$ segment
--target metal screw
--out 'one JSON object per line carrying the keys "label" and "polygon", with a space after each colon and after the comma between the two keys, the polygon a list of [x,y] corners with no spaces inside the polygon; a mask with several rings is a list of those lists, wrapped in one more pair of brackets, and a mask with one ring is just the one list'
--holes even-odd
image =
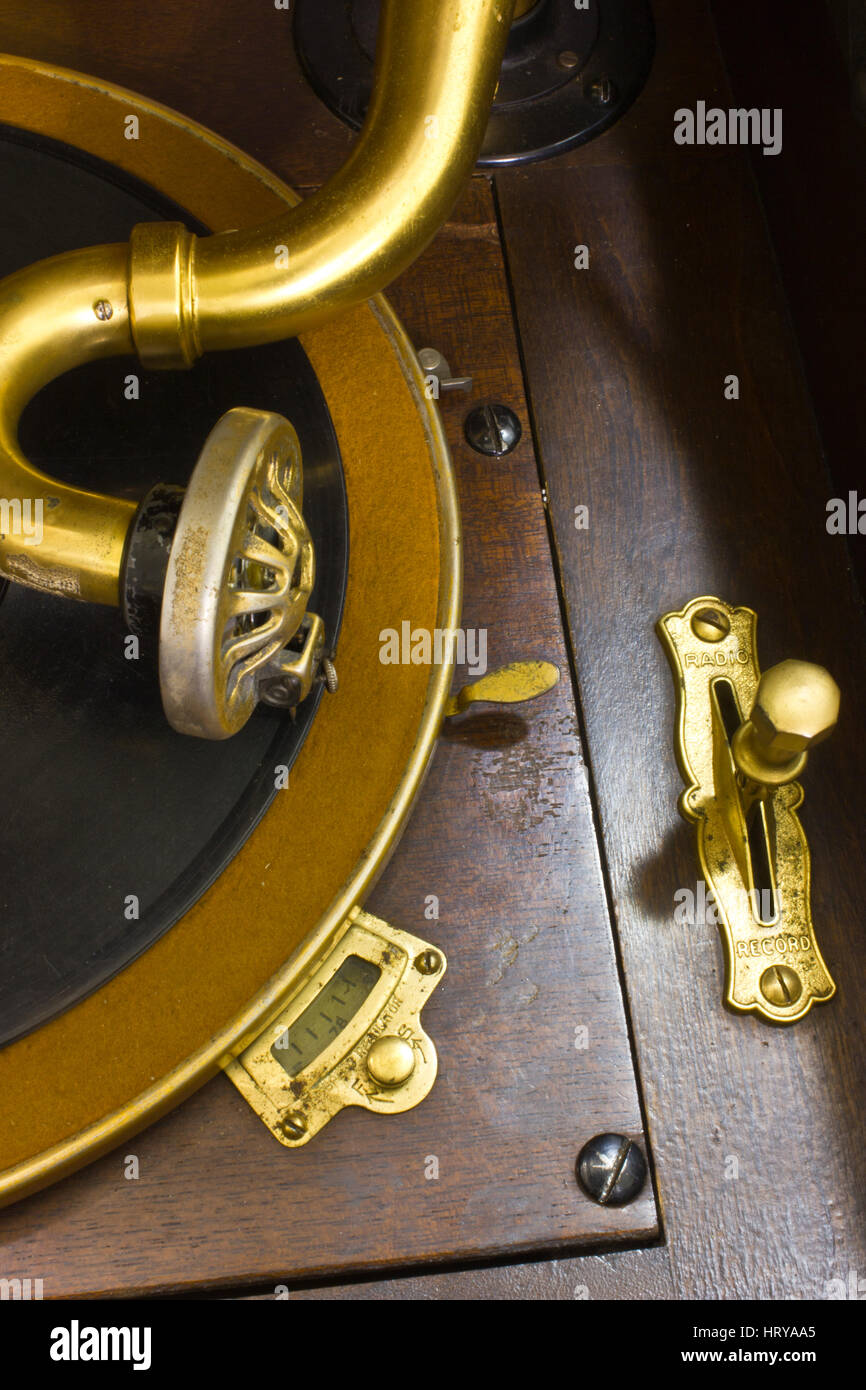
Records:
{"label": "metal screw", "polygon": [[283,1120],[280,1127],[287,1138],[295,1140],[303,1138],[307,1131],[307,1123],[303,1116],[298,1113],[286,1116]]}
{"label": "metal screw", "polygon": [[691,626],[694,633],[699,639],[710,642],[717,642],[722,640],[730,633],[731,627],[729,618],[718,610],[711,608],[703,608],[694,614],[691,620]]}
{"label": "metal screw", "polygon": [[558,55],[557,61],[559,66],[565,69],[572,69],[578,66],[579,62],[579,55],[571,50],[565,50]]}
{"label": "metal screw", "polygon": [[776,965],[763,972],[760,979],[760,987],[764,996],[769,1002],[778,1007],[786,1007],[795,1003],[802,993],[802,983],[796,972],[786,965]]}
{"label": "metal screw", "polygon": [[94,313],[99,320],[106,321],[110,319],[113,315],[113,306],[109,301],[102,299],[95,302],[93,306]]}
{"label": "metal screw", "polygon": [[426,347],[418,351],[418,359],[424,373],[438,373],[444,362],[444,357],[437,349]]}
{"label": "metal screw", "polygon": [[283,679],[277,678],[263,683],[260,692],[260,697],[263,703],[276,708],[294,708],[298,705],[300,696],[300,685],[297,677],[290,677]]}
{"label": "metal screw", "polygon": [[616,94],[616,89],[614,84],[609,77],[603,77],[593,82],[590,89],[590,95],[592,100],[595,104],[604,106],[609,105],[613,102]]}
{"label": "metal screw", "polygon": [[464,423],[464,433],[467,441],[475,451],[488,456],[501,457],[511,452],[520,440],[522,429],[519,419],[509,407],[497,402],[477,407],[470,412]]}
{"label": "metal screw", "polygon": [[621,1134],[605,1133],[594,1137],[581,1149],[576,1162],[576,1175],[579,1183],[588,1196],[600,1204],[614,1206],[623,1205],[633,1200],[643,1188],[647,1174],[647,1163],[638,1145]]}
{"label": "metal screw", "polygon": [[431,975],[438,972],[441,967],[442,959],[439,953],[432,949],[428,948],[417,956],[414,961],[414,966],[422,975]]}
{"label": "metal screw", "polygon": [[330,658],[326,657],[322,659],[320,668],[328,693],[334,693],[338,690],[339,684],[338,676],[334,665]]}

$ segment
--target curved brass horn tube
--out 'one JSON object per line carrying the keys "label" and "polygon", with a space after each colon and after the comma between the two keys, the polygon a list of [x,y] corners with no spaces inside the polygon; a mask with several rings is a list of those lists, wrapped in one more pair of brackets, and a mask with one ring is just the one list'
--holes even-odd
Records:
{"label": "curved brass horn tube", "polygon": [[134,339],[143,361],[159,365],[183,365],[203,351],[261,344],[295,335],[383,288],[415,259],[447,217],[477,158],[494,95],[514,0],[385,0],[380,22],[373,95],[365,126],[347,162],[323,188],[290,212],[256,228],[195,239],[175,224],[144,224],[133,231],[130,304]]}
{"label": "curved brass horn tube", "polygon": [[133,351],[127,307],[128,246],[121,244],[70,252],[35,264],[0,281],[0,572],[13,581],[48,592],[106,604],[119,603],[119,577],[127,531],[137,507],[134,502],[85,491],[48,478],[26,461],[17,440],[18,421],[29,400],[50,380],[81,363]]}
{"label": "curved brass horn tube", "polygon": [[[261,228],[197,238],[177,224],[144,224],[134,229],[130,247],[101,247],[44,261],[0,283],[0,508],[44,498],[42,542],[23,547],[20,536],[0,534],[0,573],[27,585],[98,602],[118,604],[124,539],[135,509],[131,503],[58,485],[28,465],[17,444],[17,421],[29,398],[50,379],[80,362],[136,349],[145,366],[188,367],[201,352],[261,344],[293,336],[381,290],[416,258],[446,219],[478,156],[516,0],[383,0],[373,97],[365,125],[346,164],[317,194]],[[112,304],[111,318],[99,318],[94,307],[102,299]]]}

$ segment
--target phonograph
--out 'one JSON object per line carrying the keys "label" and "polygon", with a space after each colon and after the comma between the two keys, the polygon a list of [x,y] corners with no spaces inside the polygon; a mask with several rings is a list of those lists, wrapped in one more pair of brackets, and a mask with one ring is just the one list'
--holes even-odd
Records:
{"label": "phonograph", "polygon": [[[346,1104],[390,1114],[417,1104],[434,1082],[437,1052],[418,1015],[446,968],[440,948],[362,911],[363,902],[411,810],[443,719],[475,701],[518,702],[544,693],[560,674],[550,662],[517,660],[467,685],[447,703],[461,632],[461,535],[454,476],[435,400],[447,366],[417,353],[379,291],[419,253],[445,218],[476,161],[537,159],[603,130],[632,101],[649,67],[652,28],[640,6],[625,48],[619,9],[460,1],[450,6],[359,5],[324,24],[317,5],[298,6],[295,40],[314,85],[364,131],[339,174],[305,201],[220,138],[143,98],[86,76],[11,57],[0,60],[4,212],[0,337],[2,361],[2,628],[7,779],[19,788],[3,814],[2,1193],[7,1200],[54,1179],[166,1110],[221,1064],[283,1145],[303,1146]],[[593,69],[619,57],[619,88],[594,94]],[[576,55],[586,75],[574,102]]]}
{"label": "phonograph", "polygon": [[[581,535],[583,492],[552,502],[535,463],[569,446],[531,422],[523,352],[539,361],[539,332],[512,329],[527,294],[527,201],[536,195],[546,244],[538,273],[563,287],[551,226],[574,275],[611,253],[617,200],[585,228],[569,208],[565,175],[546,186],[533,172],[605,135],[615,182],[619,123],[651,82],[655,25],[645,0],[297,0],[266,19],[306,92],[304,149],[332,141],[321,179],[299,153],[301,192],[205,124],[107,77],[18,52],[0,57],[0,736],[7,789],[0,818],[0,1202],[54,1201],[54,1183],[140,1135],[175,1155],[188,1198],[229,1127],[235,1175],[215,1219],[228,1224],[238,1175],[261,1184],[298,1226],[294,1273],[656,1241],[662,1221],[648,1178],[646,1125],[623,992],[624,958],[610,928],[614,913],[647,912],[650,855],[614,893],[596,818],[642,830],[630,800],[612,812],[582,760],[582,734],[609,699],[620,732],[627,688],[578,707],[571,685],[590,638],[608,666],[636,640],[635,668],[667,657],[674,676],[674,743],[684,786],[678,808],[697,830],[686,861],[714,901],[720,946],[712,1026],[812,1025],[836,990],[810,909],[810,853],[797,812],[807,751],[835,727],[840,691],[823,667],[785,660],[761,673],[750,587],[723,566],[682,563],[676,581],[632,572],[644,547],[662,573],[653,537],[613,535],[626,603],[647,584],[637,640],[610,618],[619,576],[599,602],[616,640],[573,604],[562,527]],[[621,395],[595,337],[581,368],[604,383],[579,409],[613,439],[640,393]],[[636,323],[655,286],[624,293],[615,273],[601,297],[604,335],[643,351]],[[451,878],[429,876],[426,843],[465,822],[468,848]],[[277,1245],[255,1262],[261,1211],[234,1249],[231,1276],[241,1284],[277,1267]],[[404,911],[376,909],[397,844],[413,886]],[[669,935],[640,952],[671,1016]],[[346,1248],[318,1256],[312,1209],[326,1202]],[[579,331],[545,291],[551,340],[574,358]],[[659,223],[689,181],[642,190]],[[623,753],[603,764],[609,787],[645,754],[623,737]],[[611,493],[630,494],[639,469],[629,439]],[[222,1071],[218,1102],[195,1112],[193,1093]],[[81,1186],[83,1222],[102,1209],[104,1189]],[[121,1229],[134,1184],[104,1199]],[[541,384],[539,418],[562,402]],[[579,172],[599,187],[602,157]],[[668,14],[665,80],[674,91]]]}

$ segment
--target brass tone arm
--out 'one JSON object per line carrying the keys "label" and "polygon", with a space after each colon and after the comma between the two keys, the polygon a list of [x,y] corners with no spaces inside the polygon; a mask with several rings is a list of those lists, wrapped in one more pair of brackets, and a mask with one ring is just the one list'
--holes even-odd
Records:
{"label": "brass tone arm", "polygon": [[37,545],[11,527],[0,539],[0,572],[11,580],[46,592],[106,604],[118,604],[120,570],[127,531],[136,509],[136,503],[85,491],[48,478],[31,465],[20,450],[17,434],[19,417],[30,399],[47,383],[78,364],[133,351],[127,307],[127,246],[122,244],[75,251],[37,263],[0,282],[0,494],[12,516],[14,507],[40,506],[43,536]]}
{"label": "brass tone arm", "polygon": [[104,247],[54,258],[21,272],[0,285],[0,494],[9,506],[44,501],[44,532],[40,544],[24,550],[17,536],[0,536],[0,574],[32,587],[101,603],[118,604],[124,540],[135,509],[130,503],[59,485],[31,467],[17,443],[17,422],[27,402],[49,380],[79,363],[136,349],[145,366],[187,367],[204,351],[265,344],[295,335],[380,291],[416,258],[446,219],[477,158],[495,91],[515,0],[383,0],[373,98],[365,126],[346,164],[319,192],[283,216],[257,229],[229,232],[199,239],[175,224],[145,224],[135,229],[129,247]]}
{"label": "brass tone arm", "polygon": [[201,352],[267,343],[294,336],[384,288],[420,254],[446,219],[472,170],[487,124],[509,28],[513,0],[413,0],[413,5],[386,0],[380,21],[373,96],[365,126],[346,164],[324,187],[292,211],[260,227],[197,239],[178,226],[143,224],[132,233],[131,310],[135,343],[143,361],[152,365],[183,366]]}

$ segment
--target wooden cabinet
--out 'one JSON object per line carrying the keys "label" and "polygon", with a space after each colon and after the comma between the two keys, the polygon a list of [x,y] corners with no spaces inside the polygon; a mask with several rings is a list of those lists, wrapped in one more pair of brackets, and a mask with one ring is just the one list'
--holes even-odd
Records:
{"label": "wooden cabinet", "polygon": [[[440,1049],[441,1078],[420,1109],[391,1121],[349,1111],[303,1153],[284,1153],[222,1076],[134,1141],[142,1178],[125,1182],[122,1151],[0,1215],[7,1262],[42,1268],[54,1292],[209,1292],[268,1297],[280,1282],[306,1297],[611,1298],[816,1298],[866,1264],[862,1218],[865,969],[860,941],[859,776],[866,630],[848,539],[827,530],[828,501],[863,482],[855,340],[844,286],[862,284],[863,264],[851,187],[861,135],[837,102],[842,141],[822,153],[808,144],[796,83],[800,9],[783,29],[774,3],[759,7],[766,57],[757,75],[744,39],[752,6],[717,7],[733,92],[709,6],[689,0],[655,0],[656,59],[645,89],[629,113],[601,138],[552,161],[476,175],[436,242],[388,293],[417,347],[433,346],[474,383],[471,396],[446,395],[441,408],[457,471],[466,537],[465,624],[488,629],[490,665],[529,655],[558,662],[564,678],[549,699],[513,713],[480,713],[447,727],[410,827],[368,906],[412,932],[427,926],[449,955],[449,976],[424,1015]],[[793,654],[826,664],[844,692],[839,730],[809,765],[802,818],[812,847],[812,910],[822,950],[838,983],[837,998],[786,1031],[724,1011],[719,932],[675,922],[675,894],[700,878],[692,833],[676,812],[681,783],[672,751],[674,696],[654,621],[703,592],[757,609],[764,665]],[[0,49],[111,78],[213,127],[302,191],[319,186],[346,156],[352,136],[313,96],[298,69],[284,13],[214,0],[204,21],[180,0],[116,6],[48,0],[32,14],[0,0]],[[651,1159],[652,1181],[635,1204],[599,1208],[579,1191],[572,1166],[583,1141],[608,1129],[635,1137]],[[677,144],[674,112],[702,101],[726,108],[742,102],[784,108],[783,150],[763,160],[742,147]],[[502,460],[477,455],[463,440],[462,417],[476,400],[502,400],[524,423],[521,445]],[[803,238],[810,201],[817,225],[807,250]],[[438,921],[423,921],[427,895],[438,898]]]}

